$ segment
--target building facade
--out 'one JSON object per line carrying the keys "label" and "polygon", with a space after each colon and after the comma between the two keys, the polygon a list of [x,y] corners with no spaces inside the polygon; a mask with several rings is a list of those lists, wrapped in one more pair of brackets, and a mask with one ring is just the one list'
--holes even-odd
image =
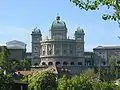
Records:
{"label": "building facade", "polygon": [[85,66],[92,67],[94,66],[94,53],[92,52],[84,52],[85,64]]}
{"label": "building facade", "polygon": [[8,58],[11,60],[19,60],[26,59],[30,61],[31,61],[32,68],[33,67],[40,67],[53,66],[62,67],[62,69],[69,70],[70,70],[72,74],[74,74],[79,73],[90,67],[98,66],[96,67],[103,66],[107,66],[109,65],[109,61],[111,56],[115,56],[116,62],[116,63],[120,64],[120,46],[99,46],[95,48],[93,48],[93,52],[85,52],[84,49],[84,36],[85,34],[83,29],[79,27],[78,27],[74,33],[74,39],[70,39],[67,34],[68,33],[68,29],[65,22],[60,19],[60,16],[57,16],[55,20],[53,21],[51,26],[50,29],[50,38],[43,40],[42,37],[43,36],[41,32],[37,27],[35,28],[34,29],[31,34],[32,38],[32,52],[26,52],[26,44],[20,41],[15,40],[7,42],[5,47],[3,46],[0,47],[0,52],[6,49],[3,48],[7,48],[9,51],[9,53]]}
{"label": "building facade", "polygon": [[32,62],[33,67],[35,65],[43,66],[45,65],[49,66],[53,65],[62,66],[83,66],[85,65],[84,52],[84,34],[85,34],[83,30],[79,26],[77,29],[74,33],[75,37],[75,39],[69,39],[67,36],[67,32],[68,30],[65,22],[61,20],[60,21],[60,16],[57,16],[55,20],[53,22],[50,29],[51,33],[51,35],[50,39],[42,40],[42,35],[40,29],[35,28],[32,32],[32,53],[33,57]]}
{"label": "building facade", "polygon": [[10,41],[6,43],[6,47],[8,50],[9,54],[8,55],[8,59],[11,60],[21,60],[26,59],[26,44],[20,41],[14,40],[12,41]]}
{"label": "building facade", "polygon": [[93,49],[94,53],[94,65],[99,67],[100,66],[109,66],[109,63],[110,57],[114,56],[116,60],[116,63],[119,64],[120,64],[120,46],[99,46]]}

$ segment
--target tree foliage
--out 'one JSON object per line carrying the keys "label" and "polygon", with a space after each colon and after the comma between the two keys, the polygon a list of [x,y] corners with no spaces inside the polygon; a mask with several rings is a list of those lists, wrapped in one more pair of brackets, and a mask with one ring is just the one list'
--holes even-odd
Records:
{"label": "tree foliage", "polygon": [[95,73],[94,75],[94,72],[90,70],[88,70],[82,74],[77,76],[69,77],[67,75],[63,75],[63,76],[59,78],[55,75],[49,71],[37,72],[31,73],[30,75],[24,76],[23,81],[27,82],[29,85],[29,90],[119,90],[119,88],[120,86],[116,86],[114,83],[110,82],[103,82],[99,80],[98,79],[96,75]]}
{"label": "tree foliage", "polygon": [[39,71],[37,72],[31,73],[30,75],[24,76],[23,81],[27,82],[29,85],[29,89],[32,90],[56,90],[57,85],[56,87],[57,83],[56,85],[56,76],[52,73],[48,71],[40,72]]}
{"label": "tree foliage", "polygon": [[105,7],[109,9],[107,10],[113,10],[113,13],[107,13],[103,14],[102,18],[105,20],[112,20],[117,21],[120,25],[120,0],[69,0],[72,2],[81,9],[84,10],[88,11],[89,10],[99,10],[102,6],[106,6]]}
{"label": "tree foliage", "polygon": [[2,68],[2,69],[7,71],[8,72],[19,70],[25,70],[23,69],[27,70],[30,69],[31,63],[27,60],[26,59],[22,60],[10,60],[8,59],[8,55],[9,51],[6,49],[5,49],[1,52],[0,53],[0,68]]}
{"label": "tree foliage", "polygon": [[68,78],[65,76],[61,77],[63,78],[58,79],[58,85],[57,90],[119,90],[119,86],[117,86],[113,83],[109,82],[103,82],[99,80],[98,79],[94,73],[89,71],[86,72],[79,76],[73,76],[72,78]]}
{"label": "tree foliage", "polygon": [[11,67],[10,66],[8,58],[8,50],[6,48],[1,52],[0,53],[0,67],[3,69],[7,70]]}
{"label": "tree foliage", "polygon": [[20,60],[20,65],[22,69],[30,69],[31,64],[28,60],[24,59],[25,60]]}
{"label": "tree foliage", "polygon": [[13,79],[11,74],[4,74],[2,69],[1,71],[0,69],[0,90],[11,90],[12,86],[13,82],[14,84]]}

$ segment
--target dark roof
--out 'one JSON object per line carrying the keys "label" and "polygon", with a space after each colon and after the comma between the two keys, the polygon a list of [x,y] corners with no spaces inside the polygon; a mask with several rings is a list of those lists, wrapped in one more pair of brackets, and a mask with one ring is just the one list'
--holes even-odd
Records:
{"label": "dark roof", "polygon": [[99,46],[95,48],[92,49],[95,50],[109,50],[120,49],[120,46]]}
{"label": "dark roof", "polygon": [[84,52],[85,56],[87,54],[93,54],[93,52]]}
{"label": "dark roof", "polygon": [[27,55],[32,55],[32,52],[26,52]]}

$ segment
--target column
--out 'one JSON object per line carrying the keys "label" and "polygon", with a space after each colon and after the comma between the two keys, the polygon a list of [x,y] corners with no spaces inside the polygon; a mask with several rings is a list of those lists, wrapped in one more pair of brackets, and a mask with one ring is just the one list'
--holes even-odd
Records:
{"label": "column", "polygon": [[55,52],[54,48],[55,46],[54,45],[56,44],[52,44],[53,48],[51,49],[53,49],[53,53],[51,54],[55,55],[54,50]]}

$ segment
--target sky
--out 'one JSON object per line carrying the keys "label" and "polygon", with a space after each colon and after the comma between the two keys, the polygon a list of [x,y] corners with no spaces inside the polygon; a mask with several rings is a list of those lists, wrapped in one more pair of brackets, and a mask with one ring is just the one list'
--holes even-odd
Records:
{"label": "sky", "polygon": [[101,10],[95,11],[87,11],[81,10],[68,0],[0,0],[0,45],[5,45],[7,41],[17,40],[21,41],[27,44],[27,51],[31,51],[31,35],[30,35],[33,29],[37,26],[41,31],[43,35],[43,39],[45,39],[47,35],[48,37],[49,35],[49,30],[53,21],[54,21],[57,15],[59,14],[59,17],[60,15],[62,21],[65,21],[66,24],[68,29],[68,35],[71,39],[74,37],[74,33],[78,26],[84,29],[85,33],[85,51],[92,51],[92,49],[98,46],[105,45],[120,45],[120,39],[116,38],[119,36],[120,36],[120,29],[118,23],[113,21],[106,21],[102,20],[101,16],[102,14],[107,12],[112,13],[112,9],[111,12],[104,8],[99,9]]}

